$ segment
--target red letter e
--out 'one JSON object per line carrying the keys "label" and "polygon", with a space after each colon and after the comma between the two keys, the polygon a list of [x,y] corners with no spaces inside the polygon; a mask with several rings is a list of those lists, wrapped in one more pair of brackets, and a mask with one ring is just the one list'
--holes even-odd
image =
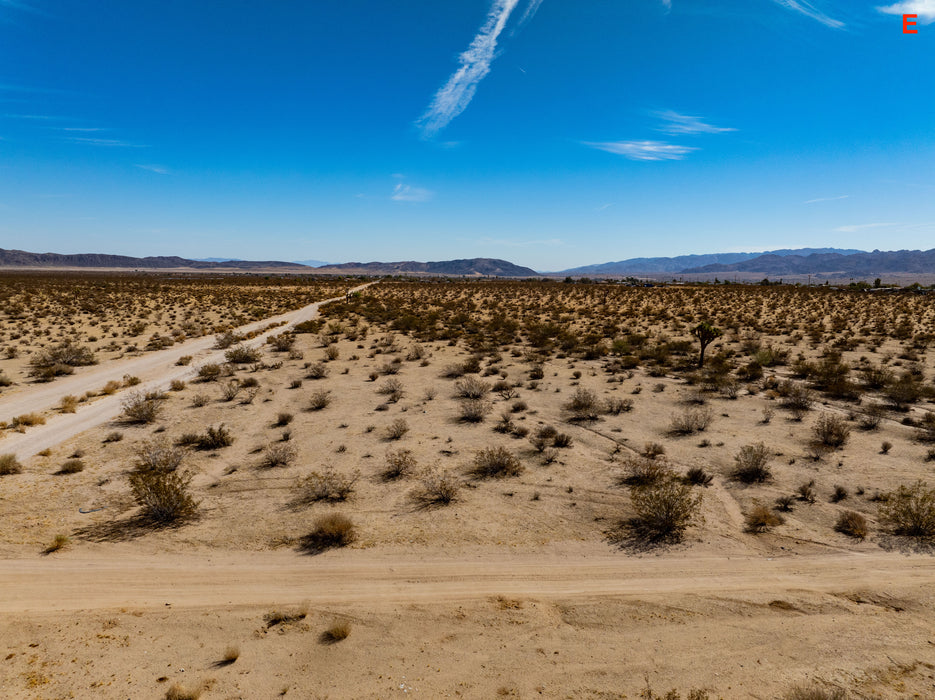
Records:
{"label": "red letter e", "polygon": [[910,26],[916,26],[917,22],[915,20],[919,17],[915,14],[903,14],[903,32],[907,34],[912,33],[918,33],[918,29],[909,29]]}

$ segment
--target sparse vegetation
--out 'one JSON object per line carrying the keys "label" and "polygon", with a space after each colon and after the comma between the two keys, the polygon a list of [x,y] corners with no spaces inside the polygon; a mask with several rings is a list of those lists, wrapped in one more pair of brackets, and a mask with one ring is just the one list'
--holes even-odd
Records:
{"label": "sparse vegetation", "polygon": [[735,466],[731,474],[733,478],[744,483],[762,483],[773,478],[769,463],[771,456],[769,449],[762,443],[744,445],[734,457]]}
{"label": "sparse vegetation", "polygon": [[901,485],[897,490],[887,494],[879,509],[880,520],[891,528],[894,534],[924,539],[935,539],[935,488],[931,488],[923,481],[919,480],[911,486]]}

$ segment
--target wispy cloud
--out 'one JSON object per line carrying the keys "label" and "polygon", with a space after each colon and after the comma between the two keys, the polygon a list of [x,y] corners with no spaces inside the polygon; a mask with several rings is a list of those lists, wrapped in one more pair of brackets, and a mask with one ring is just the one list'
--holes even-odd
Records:
{"label": "wispy cloud", "polygon": [[887,14],[916,14],[923,24],[928,24],[935,21],[935,0],[905,0],[891,5],[881,6],[875,8],[880,12]]}
{"label": "wispy cloud", "polygon": [[408,202],[428,202],[435,194],[428,189],[417,187],[402,183],[397,183],[394,188],[391,199],[395,201]]}
{"label": "wispy cloud", "polygon": [[94,132],[109,131],[109,129],[101,127],[54,127],[66,132]]}
{"label": "wispy cloud", "polygon": [[525,11],[521,17],[517,26],[517,29],[521,28],[534,17],[543,1],[544,0],[530,0]]}
{"label": "wispy cloud", "polygon": [[598,142],[582,142],[586,146],[618,155],[622,155],[632,160],[644,161],[680,160],[698,148],[664,142],[648,140],[640,141]]}
{"label": "wispy cloud", "polygon": [[830,197],[818,198],[807,200],[802,203],[809,204],[822,202],[842,200],[849,198],[849,195],[841,195],[843,196]]}
{"label": "wispy cloud", "polygon": [[148,146],[141,144],[137,144],[117,139],[108,139],[84,137],[72,137],[65,140],[67,140],[74,143],[105,147],[147,148]]}
{"label": "wispy cloud", "polygon": [[737,131],[731,127],[719,127],[706,123],[699,117],[681,114],[671,110],[666,110],[653,113],[665,123],[655,130],[668,134],[679,135],[710,134]]}
{"label": "wispy cloud", "polygon": [[133,164],[138,168],[158,174],[163,175],[171,175],[172,173],[169,169],[165,167],[160,165],[142,164]]}
{"label": "wispy cloud", "polygon": [[835,232],[852,233],[867,229],[897,226],[901,224],[890,222],[888,223],[874,223],[855,225],[847,225],[838,227],[834,229]]}
{"label": "wispy cloud", "polygon": [[672,1],[670,0],[661,0],[661,1],[663,5],[667,10],[671,10],[672,5]]}
{"label": "wispy cloud", "polygon": [[845,27],[845,23],[839,20],[834,19],[828,16],[819,10],[806,0],[772,0],[777,4],[790,10],[798,12],[830,28],[837,29],[841,29]]}
{"label": "wispy cloud", "polygon": [[444,128],[470,104],[479,83],[489,72],[491,64],[496,54],[497,40],[519,0],[494,0],[485,22],[473,40],[469,48],[459,56],[460,67],[451,76],[447,82],[435,95],[427,110],[416,122],[425,137],[432,137]]}

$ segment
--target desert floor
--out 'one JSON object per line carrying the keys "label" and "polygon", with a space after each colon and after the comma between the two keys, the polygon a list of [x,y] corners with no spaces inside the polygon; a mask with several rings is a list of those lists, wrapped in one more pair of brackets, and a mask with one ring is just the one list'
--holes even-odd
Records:
{"label": "desert floor", "polygon": [[[48,410],[48,422],[0,437],[0,454],[16,442],[23,472],[0,477],[0,685],[4,697],[45,698],[275,698],[497,697],[630,698],[663,696],[673,688],[684,698],[780,698],[802,684],[856,698],[935,698],[935,559],[927,544],[891,534],[879,519],[879,495],[932,475],[926,447],[905,419],[931,410],[924,400],[903,413],[888,412],[876,430],[857,430],[851,403],[821,398],[801,420],[794,420],[774,392],[744,389],[704,396],[679,373],[644,367],[608,375],[606,360],[553,355],[532,360],[523,352],[477,353],[462,342],[422,341],[344,318],[349,325],[298,335],[290,354],[263,345],[262,362],[232,366],[218,381],[195,381],[197,366],[212,357],[208,348],[178,378],[186,384],[166,393],[154,423],[128,425],[114,408],[131,388],[90,402],[71,415]],[[654,545],[626,536],[621,524],[634,514],[629,489],[620,482],[630,462],[653,441],[665,450],[657,459],[679,476],[702,466],[714,479],[694,490],[702,496],[699,515],[681,542]],[[218,449],[179,448],[199,505],[196,518],[159,528],[140,518],[126,479],[142,447],[224,425],[234,442]],[[323,514],[351,517],[358,537],[346,547],[310,551],[303,539]],[[779,524],[755,534],[744,525],[747,513],[813,481],[814,502],[796,500]],[[733,480],[734,457],[743,446],[762,442],[770,447],[772,479],[754,485]],[[808,438],[820,415],[840,416],[855,427],[843,447],[811,457]],[[578,389],[633,402],[624,411],[571,421],[566,405]],[[519,460],[522,472],[505,478],[481,478],[471,468],[479,450],[501,445]],[[510,386],[484,392],[482,421],[466,422],[458,383],[470,378]],[[347,498],[310,502],[307,486],[315,474],[343,478],[350,486]],[[672,435],[672,417],[700,407],[710,409],[710,425],[693,435]],[[866,516],[871,533],[860,540],[834,531],[835,521],[847,509]],[[446,474],[458,488],[447,506],[421,499],[426,482]],[[545,425],[569,436],[568,446],[539,450],[527,439]],[[101,370],[101,364],[48,384],[15,387],[10,402]],[[397,479],[386,476],[386,462],[406,449],[415,465]],[[456,379],[448,369],[479,357],[481,370]],[[79,423],[106,400],[110,413]],[[82,471],[61,473],[68,459],[81,459]],[[767,370],[780,379],[790,376],[787,366]],[[59,550],[49,546],[59,534],[68,540]],[[286,457],[277,465],[268,459],[279,448]],[[497,432],[505,413],[514,428]],[[542,379],[527,379],[533,367],[542,367]]]}

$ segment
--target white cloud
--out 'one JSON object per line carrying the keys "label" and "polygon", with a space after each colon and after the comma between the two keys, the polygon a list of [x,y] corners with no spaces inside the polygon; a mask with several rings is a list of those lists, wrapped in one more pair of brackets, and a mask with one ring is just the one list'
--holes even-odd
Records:
{"label": "white cloud", "polygon": [[478,83],[489,73],[491,64],[495,57],[497,40],[519,0],[494,0],[485,22],[467,50],[459,56],[460,67],[438,91],[424,114],[415,123],[422,131],[424,136],[430,137],[435,135],[466,109],[475,94]]}
{"label": "white cloud", "polygon": [[624,156],[631,160],[646,161],[680,160],[690,153],[697,150],[697,148],[657,141],[644,140],[642,141],[598,142],[582,142],[587,146],[615,154]]}
{"label": "white cloud", "polygon": [[772,0],[776,3],[788,9],[798,12],[819,22],[830,28],[837,29],[841,29],[845,26],[844,22],[829,17],[816,8],[806,0]]}
{"label": "white cloud", "polygon": [[875,228],[897,226],[900,224],[891,222],[889,223],[875,223],[856,225],[851,225],[841,226],[834,229],[835,232],[853,233],[861,230]]}
{"label": "white cloud", "polygon": [[391,198],[395,201],[410,202],[424,202],[428,201],[433,197],[434,193],[426,188],[414,187],[407,184],[397,183],[395,187]]}
{"label": "white cloud", "polygon": [[119,147],[142,148],[147,146],[132,143],[121,140],[115,139],[87,138],[88,137],[73,137],[66,140],[68,140],[75,143],[98,146],[109,147]]}
{"label": "white cloud", "polygon": [[663,110],[654,114],[664,122],[663,126],[657,128],[657,131],[673,135],[682,134],[721,133],[737,131],[733,127],[720,127],[705,123],[698,117],[680,114],[671,110]]}
{"label": "white cloud", "polygon": [[850,197],[848,195],[843,195],[841,196],[833,197],[817,198],[808,200],[802,203],[809,204],[822,202],[842,200]]}
{"label": "white cloud", "polygon": [[671,9],[672,4],[671,0],[661,0],[662,3],[667,10]]}
{"label": "white cloud", "polygon": [[158,174],[164,175],[168,175],[172,174],[170,170],[163,166],[158,165],[142,164],[135,164],[135,167],[152,172]]}
{"label": "white cloud", "polygon": [[530,0],[528,5],[517,26],[517,30],[523,26],[534,17],[543,1],[544,0]]}
{"label": "white cloud", "polygon": [[932,23],[935,19],[935,0],[904,0],[904,1],[885,6],[878,6],[876,9],[880,12],[887,14],[894,14],[898,15],[907,14],[916,14],[921,23],[926,24]]}

